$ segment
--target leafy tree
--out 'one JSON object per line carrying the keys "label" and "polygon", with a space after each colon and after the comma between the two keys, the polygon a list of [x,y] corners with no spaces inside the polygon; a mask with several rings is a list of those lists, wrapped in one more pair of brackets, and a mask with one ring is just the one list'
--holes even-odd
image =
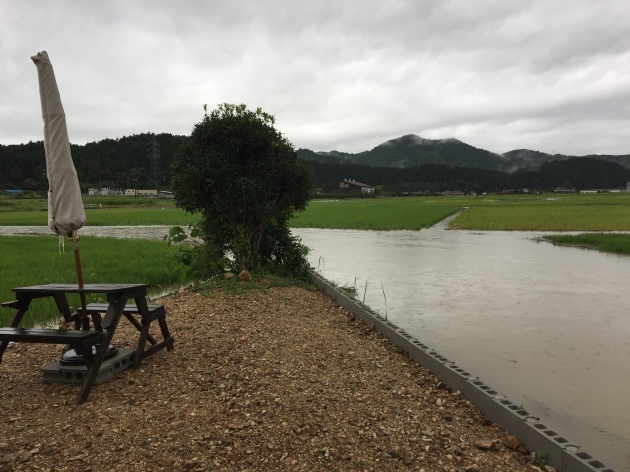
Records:
{"label": "leafy tree", "polygon": [[305,248],[289,233],[288,222],[293,212],[305,209],[313,182],[312,172],[308,163],[298,158],[293,146],[274,126],[274,117],[264,112],[259,108],[255,111],[248,110],[245,105],[223,104],[209,114],[206,107],[203,120],[195,126],[191,135],[182,145],[176,154],[171,167],[172,176],[171,185],[176,205],[192,213],[201,213],[200,232],[207,246],[231,252],[239,270],[256,269],[264,266],[294,270],[304,266]]}
{"label": "leafy tree", "polygon": [[36,190],[40,188],[39,183],[32,179],[25,179],[22,183],[22,188],[28,190]]}

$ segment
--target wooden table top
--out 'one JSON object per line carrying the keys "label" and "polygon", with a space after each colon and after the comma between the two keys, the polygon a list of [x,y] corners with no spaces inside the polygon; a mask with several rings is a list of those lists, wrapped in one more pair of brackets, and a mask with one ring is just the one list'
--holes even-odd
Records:
{"label": "wooden table top", "polygon": [[131,291],[144,290],[148,288],[149,284],[85,284],[80,288],[78,284],[44,284],[31,286],[13,288],[12,291],[18,294],[23,293],[53,294],[56,293],[119,293]]}

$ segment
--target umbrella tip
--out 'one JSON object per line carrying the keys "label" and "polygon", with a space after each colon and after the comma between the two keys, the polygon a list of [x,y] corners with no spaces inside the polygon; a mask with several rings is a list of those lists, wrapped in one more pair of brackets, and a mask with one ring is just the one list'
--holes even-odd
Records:
{"label": "umbrella tip", "polygon": [[47,52],[44,50],[39,52],[35,55],[30,57],[35,62],[39,60],[50,63],[49,62],[49,58]]}

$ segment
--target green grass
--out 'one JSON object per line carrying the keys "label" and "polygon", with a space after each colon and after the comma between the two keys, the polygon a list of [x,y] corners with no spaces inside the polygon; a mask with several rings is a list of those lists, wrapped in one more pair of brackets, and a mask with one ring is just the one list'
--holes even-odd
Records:
{"label": "green grass", "polygon": [[[175,207],[173,200],[145,199],[125,197],[83,196],[84,204],[97,204],[99,209],[86,209],[87,226],[115,226],[138,225],[180,225],[185,226],[198,220],[200,215],[191,215]],[[0,194],[0,226],[46,226],[48,217],[46,209],[47,203],[46,198],[27,198],[20,196],[8,196]]]}
{"label": "green grass", "polygon": [[557,245],[577,246],[609,253],[626,255],[630,255],[630,235],[626,234],[606,233],[608,234],[598,233],[586,233],[588,234],[566,235],[547,235],[542,238],[548,240]]}
{"label": "green grass", "polygon": [[373,230],[417,230],[431,226],[458,211],[463,206],[459,200],[440,199],[399,198],[385,198],[381,199],[333,200],[312,200],[305,211],[296,215],[289,223],[290,228],[319,228]]}
{"label": "green grass", "polygon": [[559,231],[630,231],[630,205],[584,205],[580,204],[570,205],[509,205],[492,207],[488,206],[469,208],[448,224],[450,229],[482,230]]}
{"label": "green grass", "polygon": [[[107,238],[82,237],[80,241],[80,253],[85,283],[145,283],[150,285],[150,295],[156,295],[170,286],[182,284],[178,271],[179,263],[173,258],[177,248],[162,242],[142,240],[130,240]],[[14,287],[51,283],[77,283],[77,278],[72,243],[66,239],[65,253],[59,253],[58,237],[53,236],[0,236],[0,301],[8,301],[15,298],[10,289]],[[24,322],[27,326],[58,318],[58,313],[52,300],[42,299],[33,301]],[[0,308],[0,326],[7,326],[13,313],[12,309]],[[78,296],[69,300],[70,304],[76,308],[79,303]],[[107,301],[94,298],[88,301]]]}
{"label": "green grass", "polygon": [[[159,208],[163,207],[174,208],[174,201],[171,199],[155,199],[145,198],[123,197],[93,196],[83,195],[83,202],[86,204],[93,204],[100,205],[104,207],[152,207]],[[48,204],[45,195],[41,196],[33,193],[28,193],[17,195],[9,195],[0,191],[0,212],[23,211],[40,211]]]}
{"label": "green grass", "polygon": [[630,231],[630,194],[624,193],[609,194],[544,195],[487,196],[470,201],[469,208],[448,224],[450,229],[481,230],[559,231]]}

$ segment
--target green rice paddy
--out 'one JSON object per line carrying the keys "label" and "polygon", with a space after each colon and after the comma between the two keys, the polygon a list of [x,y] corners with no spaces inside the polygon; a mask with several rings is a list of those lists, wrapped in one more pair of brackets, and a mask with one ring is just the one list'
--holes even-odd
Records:
{"label": "green rice paddy", "polygon": [[296,215],[289,223],[290,227],[299,228],[355,229],[362,230],[417,230],[429,227],[460,210],[463,205],[458,201],[404,198],[386,198],[382,199],[332,200],[312,200],[305,211]]}
{"label": "green rice paddy", "polygon": [[461,214],[449,224],[449,229],[488,230],[548,231],[630,231],[630,205],[557,205],[541,206],[535,205],[478,206],[469,208]]}
{"label": "green rice paddy", "polygon": [[625,255],[630,255],[630,235],[626,234],[612,233],[585,233],[574,235],[546,235],[544,239],[550,240],[553,244],[582,247],[588,249],[598,250],[604,252]]}
{"label": "green rice paddy", "polygon": [[[87,237],[81,237],[80,242],[81,265],[85,283],[145,283],[151,286],[150,295],[158,294],[168,287],[181,284],[179,266],[174,256],[177,249],[162,242],[156,241]],[[66,239],[64,252],[60,252],[58,236],[46,236],[0,236],[0,272],[2,279],[0,286],[0,302],[15,299],[10,288],[49,283],[78,283],[72,243]],[[27,326],[57,318],[57,310],[51,299],[41,299],[33,302],[23,323]],[[0,326],[8,326],[13,312],[12,309],[0,308]],[[78,296],[68,301],[76,308],[79,304]],[[88,301],[107,301],[94,298]]]}
{"label": "green rice paddy", "polygon": [[304,212],[297,215],[289,222],[292,227],[306,227],[340,229],[386,230],[416,230],[430,226],[462,209],[466,209],[449,224],[450,229],[484,230],[559,231],[630,231],[630,194],[619,194],[571,195],[521,195],[501,196],[394,198],[342,200],[312,200]]}

